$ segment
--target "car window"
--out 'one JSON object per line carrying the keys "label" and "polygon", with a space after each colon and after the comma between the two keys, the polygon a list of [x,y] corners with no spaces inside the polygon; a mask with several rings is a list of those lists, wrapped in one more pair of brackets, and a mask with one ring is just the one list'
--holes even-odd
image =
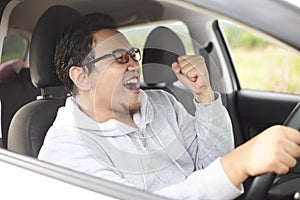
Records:
{"label": "car window", "polygon": [[1,59],[1,64],[11,60],[25,60],[27,51],[28,49],[28,41],[24,36],[20,35],[16,35],[12,34],[14,35],[9,35],[5,37],[4,41],[2,54]]}
{"label": "car window", "polygon": [[27,54],[29,46],[29,41],[27,37],[26,36],[19,33],[18,30],[13,30],[11,34],[10,32],[4,39],[1,58],[0,63],[0,80],[6,80],[15,78],[17,74],[21,71],[21,69],[27,67],[26,62]]}
{"label": "car window", "polygon": [[293,51],[271,43],[252,33],[241,28],[237,25],[223,21],[220,24],[223,34],[226,39],[239,82],[242,89],[258,90],[276,92],[296,94],[300,94],[300,82],[299,78],[300,72],[300,56]]}

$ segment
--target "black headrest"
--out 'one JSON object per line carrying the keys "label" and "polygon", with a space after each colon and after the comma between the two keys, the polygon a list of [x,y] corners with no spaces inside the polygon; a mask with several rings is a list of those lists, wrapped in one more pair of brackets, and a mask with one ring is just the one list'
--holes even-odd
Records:
{"label": "black headrest", "polygon": [[57,5],[52,7],[45,11],[38,21],[33,32],[30,49],[30,69],[32,82],[35,87],[39,88],[43,88],[62,85],[61,81],[57,77],[55,73],[54,60],[55,48],[57,37],[62,31],[65,27],[69,25],[74,21],[82,15],[75,10],[69,7],[60,5]]}
{"label": "black headrest", "polygon": [[183,44],[180,38],[173,31],[168,28],[164,27],[157,27],[151,32],[147,38],[144,48],[143,52],[143,60],[142,62],[143,66],[143,70],[144,83],[148,84],[171,83],[177,81],[177,78],[171,67],[172,62],[176,61],[179,55],[185,55],[185,49]]}

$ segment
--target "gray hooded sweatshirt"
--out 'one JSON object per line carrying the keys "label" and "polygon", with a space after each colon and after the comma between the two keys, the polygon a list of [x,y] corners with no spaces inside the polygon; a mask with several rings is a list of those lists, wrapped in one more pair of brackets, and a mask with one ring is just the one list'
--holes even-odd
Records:
{"label": "gray hooded sweatshirt", "polygon": [[141,111],[132,116],[138,128],[134,128],[114,119],[109,120],[103,123],[99,123],[90,118],[80,110],[74,97],[67,98],[65,106],[59,109],[55,120],[52,126],[48,131],[39,155],[38,159],[52,163],[91,175],[99,177],[175,199],[233,199],[243,192],[243,187],[236,188],[227,177],[221,164],[220,157],[230,152],[234,147],[233,136],[230,118],[226,110],[222,105],[220,94],[215,92],[216,101],[210,103],[200,104],[193,100],[196,107],[195,116],[190,115],[178,101],[170,94],[161,90],[149,90],[140,92],[141,104]]}

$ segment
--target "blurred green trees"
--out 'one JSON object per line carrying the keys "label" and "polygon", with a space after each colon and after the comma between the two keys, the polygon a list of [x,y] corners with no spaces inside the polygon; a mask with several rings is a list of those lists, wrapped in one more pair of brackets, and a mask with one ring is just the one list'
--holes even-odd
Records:
{"label": "blurred green trees", "polygon": [[260,90],[265,91],[289,93],[296,94],[300,94],[300,56],[294,52],[271,43],[249,32],[242,29],[235,25],[223,22],[221,26],[230,49],[231,55],[240,84],[243,89]]}

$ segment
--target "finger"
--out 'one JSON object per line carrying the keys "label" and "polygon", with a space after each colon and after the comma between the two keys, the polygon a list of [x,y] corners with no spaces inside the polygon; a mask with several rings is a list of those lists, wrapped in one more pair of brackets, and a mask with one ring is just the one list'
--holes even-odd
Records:
{"label": "finger", "polygon": [[193,67],[187,67],[183,69],[182,72],[184,75],[185,76],[191,81],[195,82],[199,76],[199,72]]}
{"label": "finger", "polygon": [[300,147],[297,145],[299,144],[297,144],[292,141],[287,139],[284,143],[284,147],[283,147],[286,152],[295,158],[296,158],[300,157]]}
{"label": "finger", "polygon": [[171,66],[173,71],[177,74],[181,72],[181,70],[179,66],[178,62],[173,62]]}
{"label": "finger", "polygon": [[[180,69],[181,67],[181,72],[186,75],[189,75],[187,74],[192,72],[194,74],[196,73],[199,77],[200,73],[200,71],[195,65],[190,62],[186,61],[183,61],[179,63]],[[196,75],[192,75],[194,76]]]}
{"label": "finger", "polygon": [[187,75],[188,72],[192,70],[196,70],[194,66],[190,64],[184,65],[180,64],[179,67],[180,65],[181,71],[184,75]]}
{"label": "finger", "polygon": [[196,86],[197,85],[199,90],[203,91],[203,89],[207,89],[209,92],[210,90],[209,95],[210,99],[215,99],[214,92],[212,90],[209,82],[205,81],[206,80],[200,77],[197,77],[196,81],[195,82]]}
{"label": "finger", "polygon": [[181,56],[178,58],[178,62],[182,69],[183,68],[184,68],[188,66],[192,66],[195,67],[195,64],[198,63],[198,64],[200,63],[199,58],[198,58],[194,56]]}
{"label": "finger", "polygon": [[182,63],[180,62],[184,63],[194,60],[193,58],[195,58],[195,55],[180,55],[177,60],[178,60],[179,63]]}
{"label": "finger", "polygon": [[198,74],[197,70],[193,69],[189,70],[186,74],[186,77],[190,80],[194,82],[196,81],[198,77]]}
{"label": "finger", "polygon": [[280,175],[283,174],[285,174],[289,172],[290,169],[291,168],[286,165],[282,163],[279,163],[274,170],[271,171],[273,172]]}
{"label": "finger", "polygon": [[177,61],[183,64],[189,63],[194,65],[205,66],[206,68],[205,61],[204,57],[203,57],[199,55],[188,55],[184,56],[180,56],[180,59]]}
{"label": "finger", "polygon": [[294,167],[297,163],[297,160],[292,156],[288,153],[286,152],[282,152],[282,154],[278,155],[278,159],[280,162],[280,163],[285,165],[290,168]]}
{"label": "finger", "polygon": [[286,153],[279,154],[277,153],[276,157],[272,158],[274,159],[270,158],[269,160],[274,160],[267,164],[265,170],[262,171],[269,172],[273,172],[277,174],[284,174],[288,172],[290,168],[294,167],[296,164],[296,159],[293,158],[293,157]]}
{"label": "finger", "polygon": [[190,61],[193,61],[200,58],[201,60],[202,56],[198,55],[181,55],[178,57],[178,60],[179,62],[184,61],[188,61],[186,60]]}
{"label": "finger", "polygon": [[191,61],[191,57],[189,56],[179,56],[177,60],[180,66],[185,66],[189,65]]}
{"label": "finger", "polygon": [[285,127],[285,136],[290,140],[299,145],[300,145],[300,135],[299,131],[293,128],[287,127]]}
{"label": "finger", "polygon": [[181,55],[181,57],[180,55],[177,59],[179,63],[183,61],[184,59],[185,61],[186,56]]}
{"label": "finger", "polygon": [[177,73],[176,75],[178,79],[185,87],[190,88],[189,85],[189,80],[181,73]]}
{"label": "finger", "polygon": [[203,85],[203,79],[202,78],[198,76],[195,82],[197,85]]}

